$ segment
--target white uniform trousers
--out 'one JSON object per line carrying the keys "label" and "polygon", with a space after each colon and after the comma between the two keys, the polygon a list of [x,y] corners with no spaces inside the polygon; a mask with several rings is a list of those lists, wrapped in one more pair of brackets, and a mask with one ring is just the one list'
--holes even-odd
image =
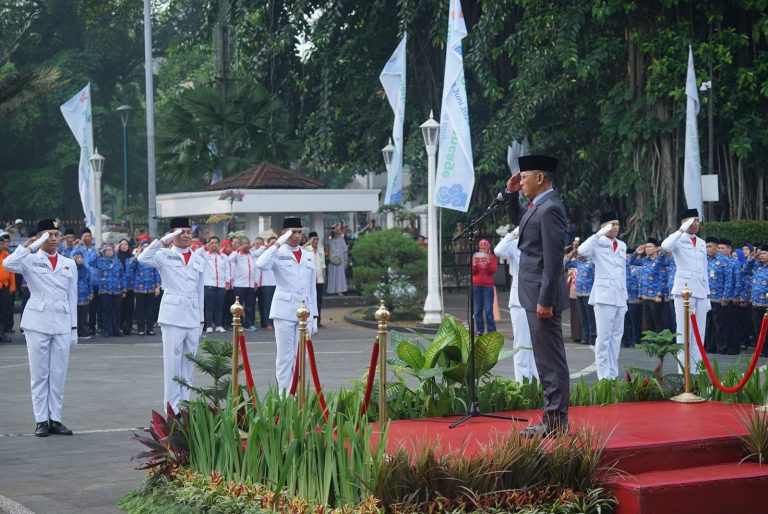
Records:
{"label": "white uniform trousers", "polygon": [[44,422],[49,420],[61,421],[64,388],[67,374],[72,337],[71,333],[61,334],[48,334],[25,329],[24,333],[27,345],[31,380],[31,392],[34,414],[36,422]]}
{"label": "white uniform trousers", "polygon": [[510,307],[510,313],[513,331],[513,349],[523,348],[516,352],[513,357],[515,380],[521,382],[525,376],[530,380],[535,377],[538,382],[539,377],[532,348],[532,343],[530,331],[525,310],[521,307]]}
{"label": "white uniform trousers", "polygon": [[286,394],[289,393],[292,382],[299,338],[298,325],[298,321],[291,321],[277,318],[273,318],[277,354],[276,355],[276,378],[278,386],[278,390],[281,395],[284,389]]}
{"label": "white uniform trousers", "polygon": [[[699,298],[691,297],[690,302],[690,308],[695,313],[700,336],[703,344],[705,337],[706,317],[711,308],[710,302],[708,298]],[[674,299],[677,333],[678,331],[677,343],[684,344],[684,313],[683,300],[681,296],[677,295]],[[692,374],[696,373],[698,364],[701,360],[701,354],[698,348],[692,326],[690,326],[690,369]],[[679,362],[684,364],[685,359],[684,354],[684,349],[681,349],[678,355]],[[684,372],[681,368],[680,373]]]}
{"label": "white uniform trousers", "polygon": [[619,306],[596,303],[594,307],[596,326],[596,337],[595,346],[596,368],[598,379],[615,379],[619,374],[618,360],[624,328],[624,319],[628,308],[626,304]]}
{"label": "white uniform trousers", "polygon": [[164,408],[169,402],[175,413],[179,413],[179,401],[188,401],[190,397],[190,390],[175,382],[173,378],[177,376],[182,377],[192,386],[194,373],[194,364],[185,357],[186,353],[196,354],[203,327],[187,328],[164,324],[160,324],[162,333],[163,349],[164,391]]}

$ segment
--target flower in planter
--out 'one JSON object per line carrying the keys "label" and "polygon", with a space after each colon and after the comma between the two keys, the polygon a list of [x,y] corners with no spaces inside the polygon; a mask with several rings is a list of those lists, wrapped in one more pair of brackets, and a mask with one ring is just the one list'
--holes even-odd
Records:
{"label": "flower in planter", "polygon": [[228,190],[221,193],[218,200],[230,200],[231,202],[236,201],[242,201],[244,198],[244,193],[238,190]]}

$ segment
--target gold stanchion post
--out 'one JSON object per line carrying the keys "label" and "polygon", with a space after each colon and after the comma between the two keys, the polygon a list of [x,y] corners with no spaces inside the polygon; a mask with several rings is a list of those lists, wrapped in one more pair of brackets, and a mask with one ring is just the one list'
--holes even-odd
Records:
{"label": "gold stanchion post", "polygon": [[387,370],[386,366],[387,350],[388,322],[390,319],[390,312],[386,309],[383,299],[379,308],[375,314],[375,318],[378,322],[378,330],[377,334],[379,345],[379,359],[378,363],[379,371],[379,396],[378,400],[379,416],[379,424],[386,422],[388,418],[387,411],[387,395],[386,391],[387,379]]}
{"label": "gold stanchion post", "polygon": [[[756,412],[757,411],[764,414],[768,414],[768,398],[766,398],[766,404],[756,408]],[[765,311],[763,318],[763,323],[766,323],[766,320],[768,320],[768,310]],[[760,371],[759,367],[756,371],[758,374]],[[759,343],[759,341],[756,342]],[[759,338],[759,333],[758,336]]]}
{"label": "gold stanchion post", "polygon": [[671,398],[671,400],[680,403],[700,403],[706,400],[696,395],[691,392],[690,373],[690,349],[691,339],[690,316],[691,312],[690,303],[692,292],[686,283],[682,292],[684,314],[683,327],[684,351],[684,360],[685,392],[681,394]]}
{"label": "gold stanchion post", "polygon": [[307,329],[307,323],[310,313],[303,301],[296,312],[298,320],[299,331],[298,354],[299,377],[298,386],[298,399],[299,407],[303,408],[306,402],[306,351]]}
{"label": "gold stanchion post", "polygon": [[231,382],[232,388],[232,395],[236,400],[238,393],[239,359],[239,339],[241,332],[241,318],[244,312],[244,307],[240,304],[238,295],[236,296],[234,304],[229,308],[232,315],[233,337],[232,364],[232,378]]}

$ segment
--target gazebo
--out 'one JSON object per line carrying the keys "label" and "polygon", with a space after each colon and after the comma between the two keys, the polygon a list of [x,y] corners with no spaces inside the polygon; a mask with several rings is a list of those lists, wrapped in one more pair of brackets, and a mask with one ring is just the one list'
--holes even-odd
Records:
{"label": "gazebo", "polygon": [[[186,192],[157,195],[157,217],[166,218],[181,216],[200,217],[221,213],[232,213],[245,218],[245,232],[251,237],[271,229],[278,233],[284,216],[295,215],[302,218],[305,226],[322,234],[327,226],[338,220],[344,220],[345,224],[355,229],[355,212],[376,212],[379,206],[380,189],[326,189],[322,182],[271,163],[264,162],[209,186],[203,192]],[[220,198],[226,190],[237,190],[244,194],[241,202]]]}

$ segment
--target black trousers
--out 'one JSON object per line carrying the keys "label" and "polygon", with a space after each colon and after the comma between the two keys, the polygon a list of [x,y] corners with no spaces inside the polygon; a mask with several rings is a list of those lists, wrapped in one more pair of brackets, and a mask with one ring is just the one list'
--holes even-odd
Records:
{"label": "black trousers", "polygon": [[135,314],[137,325],[137,331],[141,333],[146,333],[153,330],[156,318],[155,313],[155,308],[156,298],[153,292],[147,293],[135,293]]}
{"label": "black trousers", "polygon": [[226,289],[222,287],[208,286],[204,286],[204,328],[210,328],[223,326],[224,301]]}
{"label": "black trousers", "polygon": [[586,296],[578,296],[576,300],[579,312],[579,317],[581,321],[581,340],[582,344],[594,344],[596,339],[596,321],[594,311],[594,307],[588,303],[590,297]]}
{"label": "black trousers", "polygon": [[662,302],[662,324],[663,328],[668,329],[674,333],[676,330],[676,318],[674,306],[674,302],[670,300]]}
{"label": "black trousers", "polygon": [[77,305],[78,323],[78,336],[84,337],[89,334],[88,322],[88,318],[89,302],[88,304]]}
{"label": "black trousers", "polygon": [[318,314],[318,324],[320,323],[321,319],[322,304],[325,288],[325,283],[316,283],[316,298]]}
{"label": "black trousers", "polygon": [[[100,313],[100,307],[99,288],[94,286],[93,291],[93,298],[89,304],[88,323],[89,329],[93,332],[95,332],[97,324],[97,319]],[[99,328],[103,330],[102,323],[100,319],[98,324]]]}
{"label": "black trousers", "polygon": [[235,297],[235,293],[233,288],[225,291],[224,304],[222,314],[223,326],[226,328],[231,328],[232,324],[232,315],[230,311],[231,304],[234,304]]}
{"label": "black trousers", "polygon": [[755,339],[758,334],[754,333],[752,321],[752,306],[748,304],[743,306],[739,305],[734,306],[736,322],[736,329],[737,339],[739,343],[748,346],[755,346]]}
{"label": "black trousers", "polygon": [[101,315],[101,320],[100,327],[104,336],[121,336],[119,320],[122,297],[120,294],[101,294],[99,300]]}
{"label": "black trousers", "polygon": [[120,316],[122,329],[124,334],[130,335],[133,326],[134,314],[134,291],[127,291],[125,298],[122,299],[121,306],[121,312]]}
{"label": "black trousers", "polygon": [[270,313],[272,301],[276,287],[277,286],[260,286],[257,291],[258,295],[258,305],[260,317],[260,323],[262,328],[266,328],[268,326],[273,326],[273,322],[270,318]]}
{"label": "black trousers", "polygon": [[537,317],[536,312],[526,310],[526,315],[530,330],[534,357],[543,389],[544,405],[543,423],[551,427],[568,426],[569,382],[570,378],[562,333],[561,318],[561,312],[554,312],[554,317],[543,321]]}
{"label": "black trousers", "polygon": [[642,331],[642,305],[639,303],[628,303],[628,309],[625,315],[625,327],[624,336],[627,346],[633,346],[640,342]]}
{"label": "black trousers", "polygon": [[663,302],[657,302],[654,300],[642,299],[642,314],[648,329],[657,332],[661,332],[664,328],[662,313],[664,306]]}
{"label": "black trousers", "polygon": [[[755,344],[759,343],[759,337],[763,319],[766,311],[766,307],[751,305],[752,326],[755,336]],[[762,354],[764,356],[768,356],[768,344],[764,344]],[[768,339],[768,336],[765,338]]]}
{"label": "black trousers", "polygon": [[711,309],[708,318],[709,322],[705,339],[709,340],[708,344],[705,343],[705,348],[710,352],[712,348],[717,354],[723,354],[736,353],[732,345],[733,334],[730,330],[730,323],[729,318],[732,314],[731,305],[723,306],[718,302],[711,302]]}
{"label": "black trousers", "polygon": [[248,328],[255,325],[256,290],[251,287],[237,287],[235,290],[235,294],[244,308],[244,312],[241,321],[241,326],[244,328]]}
{"label": "black trousers", "polygon": [[13,325],[11,322],[10,329],[7,320],[9,314],[12,318],[13,306],[12,302],[14,297],[11,292],[9,287],[2,287],[0,290],[0,335],[11,329]]}

